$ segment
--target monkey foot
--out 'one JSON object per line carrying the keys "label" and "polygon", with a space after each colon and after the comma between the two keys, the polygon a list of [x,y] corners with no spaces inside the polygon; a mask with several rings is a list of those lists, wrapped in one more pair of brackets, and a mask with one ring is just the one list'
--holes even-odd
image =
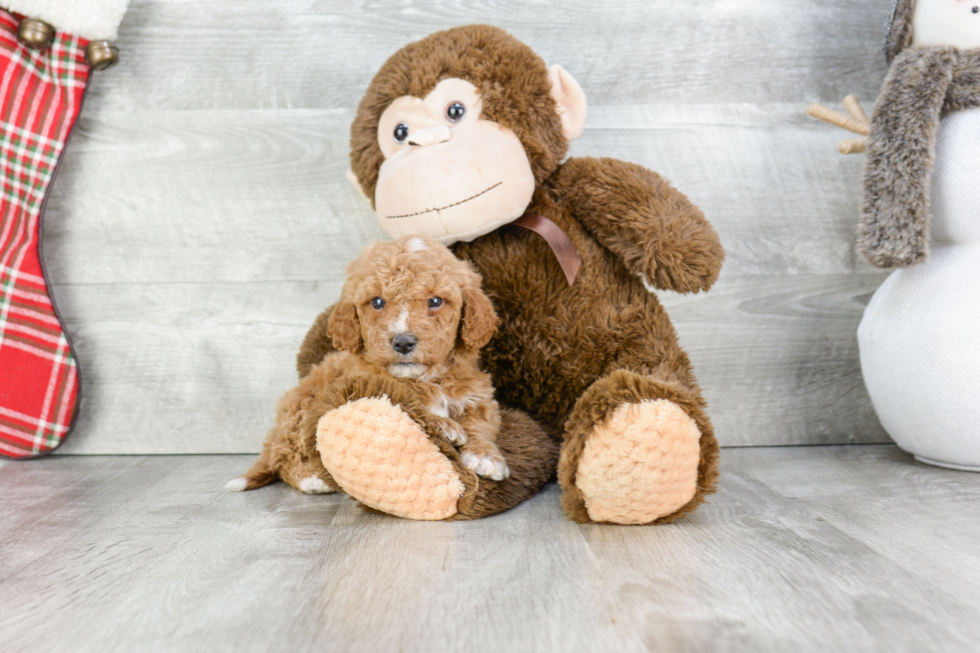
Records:
{"label": "monkey foot", "polygon": [[326,413],[319,421],[317,429],[317,446],[324,465],[343,490],[357,500],[374,509],[400,517],[419,520],[440,520],[450,518],[457,513],[459,499],[464,493],[464,485],[453,464],[402,409],[394,405],[385,396],[357,399]]}
{"label": "monkey foot", "polygon": [[675,513],[691,501],[696,494],[700,453],[700,433],[693,419],[677,404],[665,399],[621,404],[608,419],[596,425],[587,437],[577,468],[575,483],[581,493],[589,519],[593,521],[623,524],[647,524]]}

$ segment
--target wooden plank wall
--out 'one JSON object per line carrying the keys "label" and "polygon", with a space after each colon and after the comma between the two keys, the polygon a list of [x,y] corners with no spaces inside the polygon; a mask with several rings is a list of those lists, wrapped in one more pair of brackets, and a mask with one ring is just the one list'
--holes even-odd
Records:
{"label": "wooden plank wall", "polygon": [[841,157],[835,147],[843,133],[804,115],[810,101],[837,104],[846,93],[857,93],[869,109],[886,70],[880,46],[889,0],[697,0],[551,1],[269,0],[134,0],[120,31],[121,64],[94,77],[81,120],[52,191],[44,231],[48,275],[80,357],[84,396],[78,429],[61,451],[75,453],[252,452],[271,424],[275,400],[294,381],[294,354],[312,319],[338,296],[343,267],[370,238],[382,236],[368,206],[345,182],[348,130],[354,107],[374,72],[397,47],[439,29],[480,21],[504,27],[532,46],[549,63],[560,63],[578,79],[592,103],[585,133],[571,148],[571,155],[610,155],[659,170],[702,207],[718,230],[729,254],[722,278],[707,296],[663,296],[701,380],[721,442],[727,446],[888,441],[870,406],[860,375],[855,333],[863,308],[884,276],[860,261],[853,246],[863,156]]}

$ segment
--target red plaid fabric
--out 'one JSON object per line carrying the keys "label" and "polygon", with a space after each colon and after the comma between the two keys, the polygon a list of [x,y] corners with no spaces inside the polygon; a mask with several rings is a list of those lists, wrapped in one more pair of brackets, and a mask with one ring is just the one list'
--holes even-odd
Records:
{"label": "red plaid fabric", "polygon": [[84,57],[86,41],[58,32],[50,48],[41,52],[26,48],[17,38],[19,17],[0,9],[0,217],[0,456],[22,458],[49,453],[67,437],[77,409],[78,381],[76,361],[49,296],[39,252],[41,218],[46,194],[60,157],[79,112],[89,73]]}

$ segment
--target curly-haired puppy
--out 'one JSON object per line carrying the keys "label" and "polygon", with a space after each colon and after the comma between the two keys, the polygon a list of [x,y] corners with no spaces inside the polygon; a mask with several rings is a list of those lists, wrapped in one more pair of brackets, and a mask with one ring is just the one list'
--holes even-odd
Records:
{"label": "curly-haired puppy", "polygon": [[495,332],[498,319],[489,299],[480,288],[482,278],[466,263],[456,258],[446,247],[427,237],[407,236],[393,242],[370,245],[348,268],[348,278],[328,323],[328,332],[337,351],[327,355],[303,380],[280,400],[276,424],[265,441],[261,456],[247,473],[227,484],[228,489],[243,490],[259,487],[279,478],[302,491],[312,493],[338,490],[320,463],[303,452],[300,429],[304,411],[321,388],[350,375],[387,374],[408,385],[428,409],[443,438],[458,446],[462,463],[479,475],[499,481],[509,476],[507,463],[495,443],[501,420],[489,375],[478,367],[479,350]]}

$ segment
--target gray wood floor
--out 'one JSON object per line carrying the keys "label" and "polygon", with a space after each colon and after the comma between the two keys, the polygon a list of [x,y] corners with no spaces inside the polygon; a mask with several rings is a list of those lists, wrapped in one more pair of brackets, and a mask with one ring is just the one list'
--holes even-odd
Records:
{"label": "gray wood floor", "polygon": [[470,523],[421,523],[365,513],[341,495],[306,496],[279,485],[244,494],[225,492],[221,485],[250,463],[247,456],[56,457],[25,463],[0,463],[0,649],[5,652],[118,651],[662,651],[837,651],[980,651],[980,475],[922,466],[892,445],[724,449],[720,492],[690,519],[663,527],[580,526],[564,520],[555,486],[506,514]]}
{"label": "gray wood floor", "polygon": [[191,3],[168,0],[133,0],[120,30],[121,64],[94,77],[81,119],[53,188],[45,225],[45,253],[55,295],[76,344],[85,392],[79,426],[65,453],[234,453],[257,451],[279,395],[293,383],[293,356],[309,324],[338,295],[343,267],[369,239],[382,235],[368,206],[346,183],[349,125],[358,101],[381,62],[405,43],[450,26],[482,22],[507,28],[551,63],[560,63],[579,80],[590,100],[589,122],[570,154],[618,157],[658,170],[699,204],[716,227],[729,255],[721,279],[712,293],[691,297],[664,296],[671,315],[696,367],[722,445],[817,444],[888,441],[871,408],[859,371],[855,331],[864,306],[884,276],[863,263],[853,249],[863,157],[838,155],[839,130],[805,116],[813,100],[837,106],[844,95],[854,92],[870,107],[886,71],[879,44],[891,0],[622,0],[614,4],[587,0],[371,0],[213,0]]}

